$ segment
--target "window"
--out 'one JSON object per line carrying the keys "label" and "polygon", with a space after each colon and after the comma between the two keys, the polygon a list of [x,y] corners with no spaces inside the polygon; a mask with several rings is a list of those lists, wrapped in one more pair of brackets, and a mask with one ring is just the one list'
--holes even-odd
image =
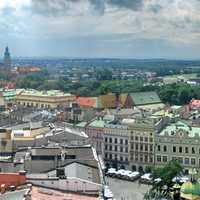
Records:
{"label": "window", "polygon": [[126,147],[125,150],[126,153],[128,153],[128,147]]}
{"label": "window", "polygon": [[148,142],[148,137],[145,137],[145,142]]}
{"label": "window", "polygon": [[112,146],[110,144],[109,149],[111,152],[112,150]]}
{"label": "window", "polygon": [[184,161],[185,164],[188,165],[189,165],[189,158],[185,158]]}
{"label": "window", "polygon": [[135,136],[135,140],[138,141],[138,136]]}
{"label": "window", "polygon": [[140,137],[140,141],[143,142],[143,137]]}
{"label": "window", "polygon": [[153,161],[153,157],[151,155],[150,157],[150,163],[154,162]]}
{"label": "window", "polygon": [[138,144],[136,144],[136,150],[138,150]]}
{"label": "window", "polygon": [[131,140],[135,139],[133,138],[135,137],[131,136]]}
{"label": "window", "polygon": [[163,156],[162,160],[163,162],[167,162],[167,156]]}
{"label": "window", "polygon": [[118,140],[117,142],[117,138],[115,138],[115,144],[117,144]]}
{"label": "window", "polygon": [[152,153],[153,149],[153,145],[150,145],[150,150]]}
{"label": "window", "polygon": [[149,156],[145,155],[145,162],[148,162],[148,157]]}
{"label": "window", "polygon": [[128,144],[128,140],[126,138],[125,143],[127,146]]}
{"label": "window", "polygon": [[161,156],[159,154],[157,157],[157,162],[161,162]]}
{"label": "window", "polygon": [[191,158],[191,165],[195,165],[196,161],[195,158]]}
{"label": "window", "polygon": [[173,151],[175,154],[176,150],[176,146],[173,146]]}
{"label": "window", "polygon": [[143,151],[143,145],[140,145],[140,150]]}
{"label": "window", "polygon": [[109,149],[107,147],[109,146],[105,145],[105,150]]}
{"label": "window", "polygon": [[117,154],[115,154],[115,160],[117,160]]}
{"label": "window", "polygon": [[167,152],[167,147],[168,146],[164,145],[163,150],[165,152]]}
{"label": "window", "polygon": [[179,153],[182,153],[182,147],[180,145],[179,149]]}
{"label": "window", "polygon": [[131,149],[134,149],[134,146],[132,142],[131,145]]}
{"label": "window", "polygon": [[107,160],[108,156],[108,155],[109,154],[105,153],[105,157]]}
{"label": "window", "polygon": [[143,156],[140,156],[140,162],[143,162]]}
{"label": "window", "polygon": [[128,158],[126,156],[125,161],[128,162]]}
{"label": "window", "polygon": [[112,154],[110,154],[109,157],[109,159],[113,160],[112,159]]}
{"label": "window", "polygon": [[196,148],[192,147],[192,154],[195,154],[195,149]]}
{"label": "window", "polygon": [[145,151],[148,151],[148,145],[146,143],[145,147]]}
{"label": "window", "polygon": [[123,144],[123,139],[120,139],[120,144]]}
{"label": "window", "polygon": [[109,142],[112,143],[112,138],[109,138]]}
{"label": "window", "polygon": [[188,147],[185,147],[185,153],[189,153]]}
{"label": "window", "polygon": [[109,141],[108,140],[107,136],[106,138],[105,136],[105,142]]}
{"label": "window", "polygon": [[123,147],[120,147],[120,152],[123,152]]}
{"label": "window", "polygon": [[117,151],[118,150],[116,145],[115,147],[115,151]]}
{"label": "window", "polygon": [[161,148],[159,144],[157,147],[158,152],[159,151],[160,151]]}
{"label": "window", "polygon": [[150,142],[153,142],[153,138],[150,138]]}
{"label": "window", "polygon": [[178,161],[180,164],[183,164],[183,159],[184,158],[180,157],[179,156]]}
{"label": "window", "polygon": [[123,161],[123,157],[121,155],[120,157],[120,161]]}

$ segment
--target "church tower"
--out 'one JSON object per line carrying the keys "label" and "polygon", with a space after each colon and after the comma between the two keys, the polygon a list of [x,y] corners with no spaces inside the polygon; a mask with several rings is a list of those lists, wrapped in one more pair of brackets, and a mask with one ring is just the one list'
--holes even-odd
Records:
{"label": "church tower", "polygon": [[5,48],[4,57],[4,67],[7,68],[11,68],[11,59],[8,47]]}

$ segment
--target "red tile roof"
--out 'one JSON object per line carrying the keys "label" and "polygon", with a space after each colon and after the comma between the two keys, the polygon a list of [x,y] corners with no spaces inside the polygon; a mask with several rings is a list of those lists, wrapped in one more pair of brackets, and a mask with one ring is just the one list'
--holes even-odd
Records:
{"label": "red tile roof", "polygon": [[97,98],[95,97],[78,97],[77,100],[78,105],[82,107],[97,107]]}
{"label": "red tile roof", "polygon": [[5,189],[9,187],[10,186],[17,186],[15,187],[25,184],[26,180],[26,179],[25,175],[20,175],[17,173],[0,173],[0,186],[5,184]]}

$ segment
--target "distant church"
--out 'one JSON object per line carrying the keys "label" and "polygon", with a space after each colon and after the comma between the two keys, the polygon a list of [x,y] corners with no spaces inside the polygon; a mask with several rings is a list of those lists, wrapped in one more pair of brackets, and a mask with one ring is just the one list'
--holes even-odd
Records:
{"label": "distant church", "polygon": [[10,51],[9,53],[9,48],[7,47],[6,46],[4,54],[3,63],[0,63],[0,68],[6,70],[10,70],[12,65],[11,60]]}
{"label": "distant church", "polygon": [[11,60],[10,53],[8,47],[5,48],[4,57],[4,67],[9,68],[11,68]]}

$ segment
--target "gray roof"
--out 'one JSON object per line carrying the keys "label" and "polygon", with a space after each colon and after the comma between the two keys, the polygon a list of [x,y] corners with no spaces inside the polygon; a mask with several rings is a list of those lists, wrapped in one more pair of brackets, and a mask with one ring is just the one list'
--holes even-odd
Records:
{"label": "gray roof", "polygon": [[0,196],[0,200],[23,200],[24,199],[24,195],[29,191],[26,189],[25,190],[15,191],[6,193]]}

